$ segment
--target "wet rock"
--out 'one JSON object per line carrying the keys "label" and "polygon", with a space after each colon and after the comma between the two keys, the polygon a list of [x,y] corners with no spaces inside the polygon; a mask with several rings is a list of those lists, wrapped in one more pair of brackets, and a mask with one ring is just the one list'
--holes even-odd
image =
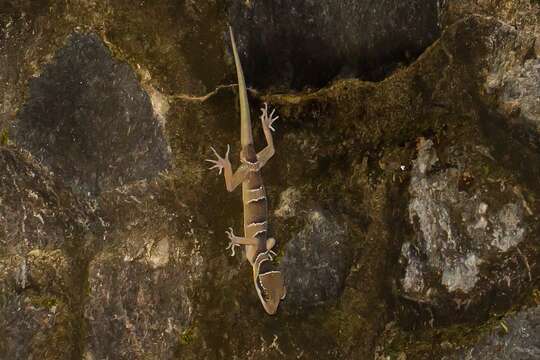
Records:
{"label": "wet rock", "polygon": [[520,311],[515,314],[508,315],[501,319],[497,327],[491,330],[490,333],[482,337],[474,346],[460,352],[456,355],[445,357],[443,359],[484,360],[534,360],[540,358],[540,307],[537,307]]}
{"label": "wet rock", "polygon": [[96,35],[75,33],[67,40],[67,44],[57,52],[52,62],[44,67],[39,77],[31,80],[28,99],[18,116],[18,120],[15,124],[14,138],[68,183],[78,192],[95,194],[102,190],[117,186],[129,181],[152,177],[168,166],[169,156],[166,142],[149,97],[141,88],[134,73],[129,66],[113,59],[110,52]]}
{"label": "wet rock", "polygon": [[179,216],[164,205],[164,196],[155,182],[149,183],[143,181],[102,194],[101,199],[104,215],[110,224],[107,240],[110,245],[91,261],[89,268],[89,297],[85,310],[85,316],[89,324],[87,356],[96,359],[111,356],[120,358],[143,359],[149,357],[169,359],[193,320],[194,305],[191,295],[195,280],[202,276],[202,259],[197,249],[197,241],[189,234],[179,237],[179,229],[176,225]]}
{"label": "wet rock", "polygon": [[329,301],[335,301],[341,294],[348,269],[347,236],[345,225],[339,223],[330,215],[318,210],[311,210],[304,213],[305,224],[300,232],[294,235],[286,245],[284,251],[284,255],[280,262],[280,267],[284,275],[287,288],[287,307],[299,308],[307,306],[319,305]]}
{"label": "wet rock", "polygon": [[537,19],[540,13],[540,9],[535,1],[525,0],[516,0],[501,2],[482,1],[472,0],[446,0],[441,8],[441,24],[445,27],[473,14],[479,14],[491,17],[512,25],[516,29],[523,33],[528,32],[534,33],[540,28]]}
{"label": "wet rock", "polygon": [[237,40],[248,83],[258,88],[274,87],[300,89],[304,87],[321,87],[336,77],[359,77],[369,79],[381,79],[401,62],[410,62],[438,36],[438,2],[410,0],[398,2],[386,0],[375,2],[360,0],[334,1],[271,1],[234,1],[229,10],[229,17],[237,35]]}
{"label": "wet rock", "polygon": [[512,184],[505,184],[503,188],[492,187],[487,179],[473,179],[473,159],[489,163],[489,158],[482,159],[482,155],[475,155],[455,146],[448,150],[451,156],[452,165],[444,165],[438,155],[431,140],[421,140],[417,158],[414,162],[409,190],[410,200],[408,209],[410,221],[415,230],[415,239],[402,245],[402,258],[406,264],[405,274],[401,284],[407,296],[422,302],[437,302],[442,297],[448,296],[458,302],[464,298],[471,302],[479,301],[482,293],[479,289],[490,285],[486,277],[495,282],[512,274],[514,269],[508,268],[497,274],[481,274],[482,266],[490,262],[499,262],[504,253],[521,243],[525,238],[528,229],[527,214],[523,198],[508,187]]}
{"label": "wet rock", "polygon": [[0,176],[0,237],[2,245],[0,255],[23,255],[33,250],[44,249],[70,249],[76,247],[82,250],[89,251],[98,244],[102,230],[102,222],[96,211],[96,204],[92,201],[82,201],[76,198],[62,182],[55,178],[49,169],[38,163],[34,157],[26,151],[11,147],[0,147],[0,167],[4,170]]}
{"label": "wet rock", "polygon": [[[388,323],[380,340],[386,343],[380,345],[375,358],[379,360],[390,359],[430,359],[453,360],[486,360],[490,359],[499,360],[529,360],[538,359],[540,355],[540,308],[537,304],[529,308],[524,308],[493,319],[476,327],[470,324],[466,325],[456,325],[452,328],[446,329],[435,329],[427,330],[436,333],[439,341],[431,346],[426,346],[425,340],[414,343],[406,343],[413,338],[404,333],[397,327],[395,322]],[[426,331],[420,337],[426,337]]]}

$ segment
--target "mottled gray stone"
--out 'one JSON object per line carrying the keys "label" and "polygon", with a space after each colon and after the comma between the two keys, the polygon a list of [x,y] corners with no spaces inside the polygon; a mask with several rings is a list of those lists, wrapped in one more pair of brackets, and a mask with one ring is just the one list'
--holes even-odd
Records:
{"label": "mottled gray stone", "polygon": [[55,182],[53,178],[49,176],[47,169],[36,163],[28,153],[8,148],[0,148],[0,167],[2,171],[0,175],[0,233],[3,244],[2,253],[24,253],[35,247],[41,248],[46,247],[58,247],[64,244],[64,224],[61,220],[63,212],[54,202],[54,195]]}
{"label": "mottled gray stone", "polygon": [[540,59],[535,59],[530,59],[519,65],[513,67],[503,75],[502,92],[500,99],[500,106],[504,109],[506,113],[516,113],[519,120],[525,125],[529,127],[540,136]]}
{"label": "mottled gray stone", "polygon": [[510,24],[502,24],[491,36],[489,61],[486,62],[486,73],[484,87],[486,93],[496,98],[497,110],[504,115],[505,120],[511,125],[527,131],[530,136],[535,139],[537,145],[540,138],[540,91],[540,62],[539,55],[535,53],[535,43],[538,43],[538,29],[535,30],[533,26],[528,26],[529,31],[518,31]]}
{"label": "mottled gray stone", "polygon": [[67,44],[57,52],[51,63],[43,67],[40,76],[31,80],[28,99],[18,115],[14,133],[16,142],[31,151],[34,156],[46,164],[76,191],[95,193],[130,181],[152,177],[158,172],[168,167],[169,155],[161,127],[153,111],[149,96],[143,91],[134,72],[129,66],[114,59],[110,52],[96,35],[75,33],[67,39]]}
{"label": "mottled gray stone", "polygon": [[[469,154],[454,147],[448,151],[456,165],[443,169],[432,140],[421,140],[417,158],[414,162],[409,190],[410,195],[409,212],[410,221],[415,230],[415,240],[402,244],[402,259],[406,265],[402,286],[407,296],[422,301],[432,301],[433,290],[442,286],[450,293],[458,292],[464,294],[471,292],[478,285],[481,265],[487,261],[495,261],[492,255],[506,252],[523,241],[527,230],[523,200],[515,193],[498,189],[494,190],[485,184],[479,184],[479,188],[469,191],[462,189],[464,182],[469,181],[472,160],[490,161],[488,157],[476,154]],[[510,199],[505,203],[499,206],[501,193]]]}
{"label": "mottled gray stone", "polygon": [[69,271],[66,256],[59,250],[44,251],[34,250],[23,256],[0,257],[0,295],[2,312],[0,316],[0,353],[4,359],[20,359],[43,358],[48,354],[54,354],[59,358],[69,358],[74,354],[73,342],[76,335],[71,331],[73,309],[67,299],[69,291]]}
{"label": "mottled gray stone", "polygon": [[[407,283],[412,299],[430,301],[437,293],[452,300],[474,284],[468,295],[484,284],[484,293],[496,297],[506,290],[520,300],[526,294],[514,285],[527,275],[525,265],[528,258],[532,280],[538,273],[534,240],[539,230],[526,222],[527,212],[538,214],[538,191],[522,188],[524,198],[518,197],[520,170],[504,169],[497,161],[526,147],[497,152],[489,146],[505,144],[506,137],[493,138],[476,129],[480,120],[492,121],[493,102],[481,102],[482,79],[491,60],[485,53],[514,50],[491,41],[496,33],[513,43],[511,25],[501,32],[498,19],[462,16],[416,63],[382,82],[342,81],[315,93],[290,94],[287,85],[302,87],[356,74],[366,79],[364,55],[394,50],[408,37],[426,36],[422,14],[432,14],[434,2],[408,1],[400,2],[306,1],[276,1],[125,1],[37,2],[10,0],[10,14],[0,17],[0,78],[4,92],[0,127],[13,125],[16,143],[28,145],[55,173],[55,179],[68,181],[75,190],[100,193],[94,203],[107,229],[103,248],[89,252],[84,238],[93,232],[91,215],[80,216],[66,195],[45,186],[34,194],[5,196],[10,202],[4,213],[10,222],[9,251],[17,251],[0,262],[7,269],[0,299],[9,301],[0,314],[0,321],[20,325],[0,341],[3,356],[7,340],[28,353],[8,353],[8,358],[61,359],[175,359],[370,359],[385,321],[431,307],[394,301],[393,280],[399,269],[395,262],[402,241]],[[260,100],[276,104],[282,117],[275,136],[277,155],[263,170],[274,218],[270,221],[290,291],[276,316],[266,316],[253,287],[250,264],[240,255],[233,259],[225,252],[227,227],[241,228],[242,209],[238,194],[224,192],[223,179],[208,172],[204,158],[212,155],[207,145],[238,147],[238,106],[232,86],[213,92],[216,85],[235,82],[232,62],[225,66],[227,6],[232,3],[249,12],[238,29],[241,52],[255,84],[284,86],[282,95],[249,92],[254,116]],[[415,330],[391,349],[393,354],[440,358],[429,345],[471,339],[469,323],[456,326],[456,317],[446,317],[452,328],[447,340],[444,328],[421,329],[430,320],[420,314],[406,324]],[[162,168],[162,157],[150,151],[137,153],[145,134],[153,134],[155,118],[131,71],[112,57],[123,57],[137,71],[159,117],[166,125],[176,167],[167,179],[133,182],[153,176]],[[40,209],[53,209],[76,215],[57,217],[63,236],[30,237],[27,246],[21,228],[47,231],[37,216],[18,219],[30,205]],[[414,169],[411,191],[406,193],[414,139],[421,134],[431,134],[442,149],[420,153],[422,169]],[[64,48],[62,62],[50,54],[75,27],[96,30],[115,54],[84,34]],[[104,158],[92,157],[93,147],[80,143],[89,158],[85,158],[68,137],[81,123],[89,137],[99,136],[103,143],[89,141]],[[393,60],[414,60],[415,54],[376,60],[375,79],[394,68]],[[44,101],[25,90],[28,77],[41,74],[37,81],[56,83],[37,93]],[[467,161],[477,150],[465,146],[469,135],[487,148],[471,161],[478,166],[471,172]],[[20,126],[31,118],[25,130],[43,133],[44,141],[26,144]],[[57,124],[66,122],[64,139],[38,124],[48,121]],[[151,121],[125,127],[125,110]],[[75,86],[78,79],[97,79],[90,92]],[[407,227],[407,201],[414,196],[417,201],[411,212],[414,225]],[[512,2],[473,1],[492,5],[513,13]],[[485,314],[499,304],[488,300],[473,309]],[[21,94],[40,111],[29,115]],[[97,175],[87,168],[101,163],[106,175]],[[257,21],[269,13],[275,28]],[[490,286],[507,278],[511,289]],[[312,202],[341,214],[315,210]],[[6,176],[6,192],[17,192]],[[408,339],[421,342],[416,348],[408,346]],[[103,123],[86,118],[102,114]],[[287,189],[278,205],[276,193]],[[30,177],[18,187],[34,185]],[[43,238],[45,249],[34,250]],[[139,112],[129,106],[131,95]],[[120,149],[115,140],[122,144],[137,144]],[[275,12],[259,12],[274,5]],[[163,149],[157,139],[152,149]],[[256,131],[257,140],[264,140],[262,132]],[[74,225],[84,230],[73,235]]]}
{"label": "mottled gray stone", "polygon": [[439,34],[438,18],[439,2],[435,0],[424,1],[412,0],[402,1],[384,0],[375,2],[363,0],[305,0],[299,1],[279,0],[247,1],[239,0],[233,2],[229,10],[229,17],[237,35],[237,40],[248,83],[256,87],[278,86],[284,88],[298,88],[324,85],[335,77],[351,77],[358,76],[369,79],[380,79],[400,62],[409,62],[434,41]]}
{"label": "mottled gray stone", "polygon": [[284,251],[285,255],[280,262],[280,268],[284,274],[287,290],[286,306],[295,308],[320,304],[337,299],[341,293],[348,268],[347,240],[348,238],[345,226],[339,223],[330,215],[318,210],[312,210],[304,213],[304,219],[305,223],[301,231],[294,235],[286,245]]}
{"label": "mottled gray stone", "polygon": [[498,326],[489,333],[481,338],[476,345],[468,349],[461,351],[456,355],[447,357],[446,359],[481,360],[535,360],[540,359],[540,307],[536,307],[530,309],[521,311],[515,314],[505,316],[500,322]]}

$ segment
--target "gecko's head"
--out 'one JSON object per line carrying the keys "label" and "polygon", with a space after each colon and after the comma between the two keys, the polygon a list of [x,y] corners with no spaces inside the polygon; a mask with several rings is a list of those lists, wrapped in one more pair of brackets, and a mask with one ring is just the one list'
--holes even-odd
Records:
{"label": "gecko's head", "polygon": [[271,315],[276,314],[280,301],[286,297],[286,288],[284,284],[283,276],[279,270],[277,270],[270,257],[264,257],[258,264],[258,270],[255,274],[255,286],[260,300],[266,312]]}

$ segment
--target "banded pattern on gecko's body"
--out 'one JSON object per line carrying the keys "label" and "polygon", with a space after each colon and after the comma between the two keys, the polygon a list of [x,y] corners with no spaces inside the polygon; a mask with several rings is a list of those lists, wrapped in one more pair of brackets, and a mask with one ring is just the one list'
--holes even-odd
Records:
{"label": "banded pattern on gecko's body", "polygon": [[260,170],[275,153],[271,131],[275,131],[271,124],[279,117],[274,115],[274,109],[269,115],[267,104],[262,109],[261,119],[267,144],[266,148],[257,153],[254,148],[249,105],[245,81],[232,30],[230,27],[230,34],[238,81],[238,89],[240,108],[241,132],[240,142],[242,147],[240,157],[242,164],[236,172],[232,171],[231,163],[228,159],[229,145],[223,158],[211,147],[218,160],[206,159],[221,173],[224,169],[224,174],[227,190],[232,191],[242,183],[244,212],[244,237],[235,235],[232,228],[226,231],[230,241],[227,249],[231,249],[233,257],[235,247],[243,245],[245,250],[245,256],[252,266],[254,283],[260,300],[267,314],[275,314],[280,302],[286,296],[286,289],[282,275],[277,266],[273,261],[275,238],[268,238],[268,203],[260,172]]}
{"label": "banded pattern on gecko's body", "polygon": [[[262,178],[259,170],[255,170],[248,173],[246,180],[242,183],[243,191],[244,217],[244,236],[248,238],[257,238],[258,244],[256,254],[266,250],[267,228],[267,224],[268,214],[266,193],[263,184]],[[244,149],[244,154],[255,154],[253,144]],[[250,162],[257,162],[256,156],[252,158],[245,159]]]}

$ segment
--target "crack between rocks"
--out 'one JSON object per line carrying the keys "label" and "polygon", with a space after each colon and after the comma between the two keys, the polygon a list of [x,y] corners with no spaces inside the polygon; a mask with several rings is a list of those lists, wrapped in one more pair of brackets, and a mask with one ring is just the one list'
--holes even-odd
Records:
{"label": "crack between rocks", "polygon": [[[205,102],[218,93],[223,89],[228,89],[238,87],[237,82],[232,84],[218,85],[214,90],[204,95],[199,95],[201,96],[196,95],[186,94],[181,93],[179,94],[169,95],[168,98],[174,100],[178,100],[198,102]],[[247,88],[247,91],[253,96],[257,98],[261,98],[259,91],[252,88]]]}
{"label": "crack between rocks", "polygon": [[221,85],[217,86],[214,90],[202,96],[198,96],[187,94],[178,94],[169,96],[169,98],[177,100],[193,101],[200,102],[204,102],[210,98],[215,95],[222,89],[237,87],[239,85],[235,83],[233,84]]}

